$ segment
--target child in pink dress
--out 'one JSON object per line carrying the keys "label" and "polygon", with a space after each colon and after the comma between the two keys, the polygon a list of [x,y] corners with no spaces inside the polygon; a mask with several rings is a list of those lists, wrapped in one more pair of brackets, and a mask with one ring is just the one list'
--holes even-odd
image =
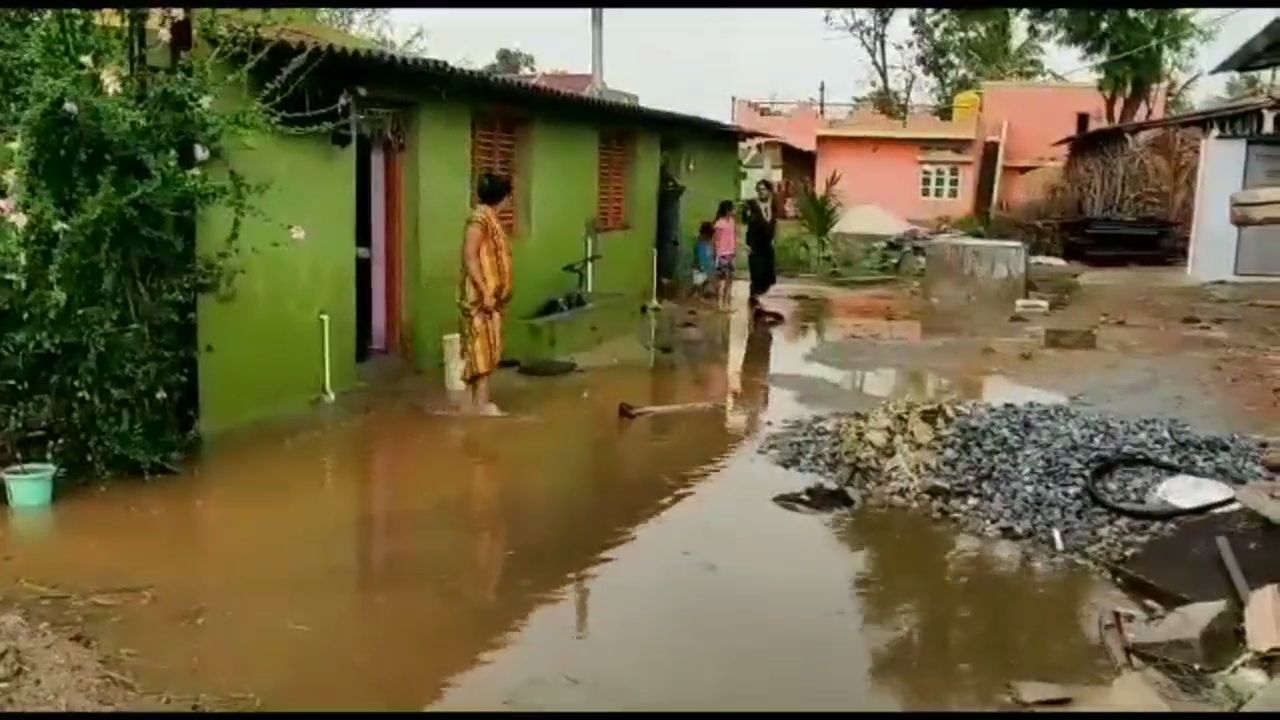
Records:
{"label": "child in pink dress", "polygon": [[734,217],[734,205],[732,201],[726,200],[719,203],[714,224],[713,244],[715,253],[715,274],[718,300],[721,309],[729,309],[731,289],[735,270],[734,263],[736,252],[737,236],[736,223]]}

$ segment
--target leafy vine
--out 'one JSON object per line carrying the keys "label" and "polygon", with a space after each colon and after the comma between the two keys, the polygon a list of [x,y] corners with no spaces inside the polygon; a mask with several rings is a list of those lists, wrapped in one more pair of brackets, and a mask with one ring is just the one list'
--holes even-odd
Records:
{"label": "leafy vine", "polygon": [[[249,133],[283,129],[275,102],[297,84],[289,78],[306,72],[305,62],[287,65],[276,78],[245,94],[257,52],[258,26],[220,21],[216,11],[201,11],[201,37],[211,39],[196,51],[190,49],[192,18],[177,10],[126,11],[8,9],[0,11],[0,164],[0,385],[0,461],[52,459],[79,477],[161,472],[173,468],[197,437],[196,312],[198,296],[233,284],[241,228],[263,186],[248,181],[225,161],[229,145]],[[230,231],[211,252],[197,253],[194,218],[213,207],[230,213]],[[278,223],[296,240],[305,234],[301,226]],[[222,102],[229,95],[248,99]]]}

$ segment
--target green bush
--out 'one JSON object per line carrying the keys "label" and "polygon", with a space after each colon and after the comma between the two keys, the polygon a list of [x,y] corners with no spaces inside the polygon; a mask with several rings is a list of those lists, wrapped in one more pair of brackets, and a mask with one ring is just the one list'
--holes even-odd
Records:
{"label": "green bush", "polygon": [[971,215],[967,215],[949,222],[948,225],[953,232],[980,238],[985,238],[988,234],[988,226],[981,218]]}
{"label": "green bush", "polygon": [[816,247],[816,240],[802,231],[794,231],[779,237],[775,244],[775,258],[777,272],[784,274],[798,274],[811,272],[813,265],[811,258],[812,248]]}
{"label": "green bush", "polygon": [[[227,285],[234,278],[238,230],[256,189],[220,162],[227,141],[246,132],[276,125],[255,97],[231,110],[218,109],[213,101],[226,85],[244,79],[186,54],[172,67],[148,67],[146,56],[162,49],[175,14],[162,13],[161,30],[147,48],[136,44],[146,12],[129,13],[126,29],[104,25],[92,10],[10,10],[0,13],[0,60],[22,60],[23,73],[0,71],[0,97],[22,101],[0,105],[0,132],[13,154],[0,211],[0,452],[23,460],[45,456],[78,474],[149,473],[170,468],[193,439],[196,419],[196,302],[199,295]],[[216,254],[197,256],[193,218],[203,207],[228,207],[236,221]]]}

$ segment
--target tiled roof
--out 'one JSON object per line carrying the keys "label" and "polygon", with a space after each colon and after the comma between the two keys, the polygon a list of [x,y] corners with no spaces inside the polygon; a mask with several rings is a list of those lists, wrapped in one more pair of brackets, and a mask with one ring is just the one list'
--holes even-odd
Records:
{"label": "tiled roof", "polygon": [[310,28],[289,26],[272,28],[264,39],[286,50],[295,52],[318,51],[334,61],[351,66],[382,70],[403,70],[467,88],[485,90],[519,99],[551,101],[606,113],[646,119],[669,124],[748,137],[759,134],[748,129],[703,117],[652,108],[565,90],[525,80],[522,76],[498,75],[455,66],[438,59],[391,52],[362,41],[358,44],[346,39],[318,37]]}
{"label": "tiled roof", "polygon": [[535,85],[573,93],[584,93],[588,91],[593,79],[591,74],[573,73],[539,73],[534,76],[532,81]]}

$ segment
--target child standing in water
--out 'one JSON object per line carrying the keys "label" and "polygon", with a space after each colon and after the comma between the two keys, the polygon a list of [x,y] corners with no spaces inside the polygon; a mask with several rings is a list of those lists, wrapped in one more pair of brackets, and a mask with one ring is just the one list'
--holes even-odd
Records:
{"label": "child standing in water", "polygon": [[730,306],[730,299],[734,270],[737,234],[734,216],[734,203],[728,199],[719,204],[713,226],[713,236],[715,255],[715,273],[718,301],[721,309],[728,310]]}
{"label": "child standing in water", "polygon": [[700,297],[706,297],[708,289],[712,286],[715,269],[714,229],[712,222],[702,222],[699,228],[699,233],[695,243],[695,270],[694,274],[695,294]]}

